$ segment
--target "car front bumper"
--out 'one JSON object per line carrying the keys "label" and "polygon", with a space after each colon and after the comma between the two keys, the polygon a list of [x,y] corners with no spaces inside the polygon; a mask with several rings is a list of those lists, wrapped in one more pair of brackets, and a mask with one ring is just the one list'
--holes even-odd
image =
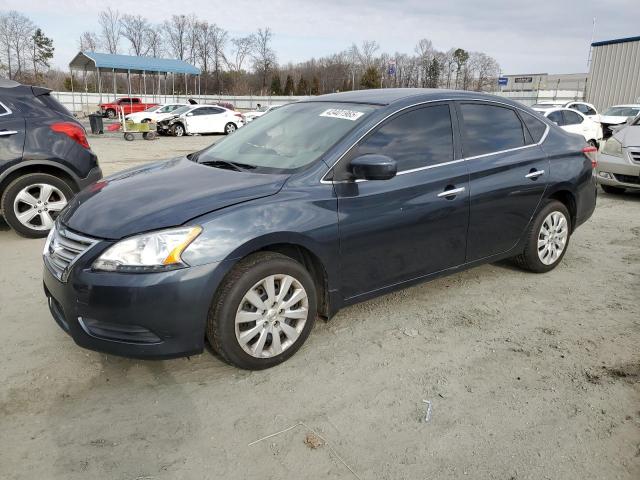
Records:
{"label": "car front bumper", "polygon": [[[86,254],[73,266],[65,283],[55,276],[45,262],[43,274],[44,288],[51,313],[58,324],[79,346],[92,350],[133,358],[159,359],[180,357],[200,353],[204,347],[206,321],[214,293],[227,270],[223,262],[158,273],[133,274],[92,271],[91,264],[97,256]],[[92,248],[101,253],[107,247],[99,244]]]}
{"label": "car front bumper", "polygon": [[[624,147],[622,157],[613,156],[602,153],[598,153],[598,165],[596,169],[596,179],[598,184],[623,188],[636,189],[640,189],[640,162],[637,162],[632,159],[632,151]],[[633,152],[640,152],[639,148]]]}

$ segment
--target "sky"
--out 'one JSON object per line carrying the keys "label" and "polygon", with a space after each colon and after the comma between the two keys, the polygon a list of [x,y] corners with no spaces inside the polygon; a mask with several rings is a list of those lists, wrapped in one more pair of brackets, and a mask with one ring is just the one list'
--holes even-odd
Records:
{"label": "sky", "polygon": [[[78,39],[83,30],[99,31],[98,13],[108,5],[123,13],[140,14],[157,24],[175,14],[196,14],[200,19],[215,23],[229,31],[231,36],[240,36],[255,32],[259,28],[270,27],[274,34],[273,46],[281,63],[301,61],[334,53],[366,40],[376,40],[384,52],[414,53],[414,47],[421,38],[429,38],[436,49],[445,51],[452,47],[484,52],[498,60],[503,74],[548,73],[580,73],[588,71],[587,62],[595,17],[594,41],[640,35],[640,0],[542,0],[534,1],[460,0],[294,0],[233,1],[203,0],[137,2],[116,0],[105,2],[94,0],[2,0],[0,11],[13,9],[29,17],[53,40],[56,51],[53,64],[64,69],[78,50]],[[128,47],[123,40],[120,53],[128,53]]]}

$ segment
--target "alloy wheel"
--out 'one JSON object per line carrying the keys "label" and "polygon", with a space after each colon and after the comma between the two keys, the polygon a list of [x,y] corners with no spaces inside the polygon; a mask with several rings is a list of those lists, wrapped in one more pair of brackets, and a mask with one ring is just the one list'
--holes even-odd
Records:
{"label": "alloy wheel", "polygon": [[270,358],[280,354],[295,344],[303,330],[308,317],[309,307],[309,301],[307,293],[301,283],[294,277],[284,274],[276,274],[264,278],[255,284],[246,292],[239,305],[235,319],[235,329],[236,339],[245,352],[256,358]]}
{"label": "alloy wheel", "polygon": [[226,132],[227,134],[231,134],[231,133],[235,132],[236,128],[236,127],[234,124],[230,123],[226,125]]}
{"label": "alloy wheel", "polygon": [[52,228],[55,219],[66,205],[68,201],[62,191],[54,186],[43,183],[38,183],[23,188],[17,195],[14,201],[14,212],[16,217],[21,224],[30,229],[37,230],[48,230]]}
{"label": "alloy wheel", "polygon": [[538,256],[541,262],[546,265],[552,265],[559,259],[565,249],[569,233],[567,220],[564,214],[557,211],[553,211],[543,220],[538,236],[538,241],[537,246]]}

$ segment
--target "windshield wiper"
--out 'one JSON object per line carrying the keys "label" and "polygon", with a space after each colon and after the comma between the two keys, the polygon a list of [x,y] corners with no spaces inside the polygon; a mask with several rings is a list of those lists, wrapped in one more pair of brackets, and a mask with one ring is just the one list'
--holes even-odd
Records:
{"label": "windshield wiper", "polygon": [[256,166],[235,162],[226,161],[226,160],[215,159],[215,160],[197,162],[202,164],[207,165],[218,168],[224,168],[239,171],[254,169],[256,168]]}

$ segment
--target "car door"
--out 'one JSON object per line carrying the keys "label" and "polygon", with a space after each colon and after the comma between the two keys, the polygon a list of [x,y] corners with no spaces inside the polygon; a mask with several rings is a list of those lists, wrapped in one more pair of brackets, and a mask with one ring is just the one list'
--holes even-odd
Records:
{"label": "car door", "polygon": [[[479,102],[460,102],[458,106],[462,125],[462,144],[470,175],[470,215],[466,261],[470,262],[506,252],[515,246],[523,234],[543,195],[549,174],[549,161],[539,142],[543,139],[548,127],[535,117],[504,104]],[[527,123],[531,122],[533,133],[521,121],[521,114]]]}
{"label": "car door", "polygon": [[0,97],[0,173],[13,164],[22,160],[23,151],[26,133],[25,130],[25,121],[21,114],[11,109],[9,102],[3,101]]}
{"label": "car door", "polygon": [[[215,107],[201,107],[193,111],[193,114],[188,121],[188,129],[190,133],[211,133],[222,132],[224,127],[219,125],[223,123],[222,116],[223,109]],[[194,125],[193,129],[190,125]]]}
{"label": "car door", "polygon": [[186,129],[188,133],[194,134],[195,133],[203,133],[204,123],[203,118],[207,113],[205,109],[207,107],[197,107],[188,112],[184,116]]}
{"label": "car door", "polygon": [[[453,128],[456,116],[448,102],[417,107],[399,112],[374,129],[347,154],[334,171],[334,184],[338,200],[338,211],[340,238],[340,261],[342,289],[347,299],[462,264],[464,261],[468,220],[468,174],[465,163],[456,155],[457,131]],[[358,156],[372,153],[387,155],[397,162],[398,173],[394,178],[382,181],[354,181],[349,179],[349,162]]]}

